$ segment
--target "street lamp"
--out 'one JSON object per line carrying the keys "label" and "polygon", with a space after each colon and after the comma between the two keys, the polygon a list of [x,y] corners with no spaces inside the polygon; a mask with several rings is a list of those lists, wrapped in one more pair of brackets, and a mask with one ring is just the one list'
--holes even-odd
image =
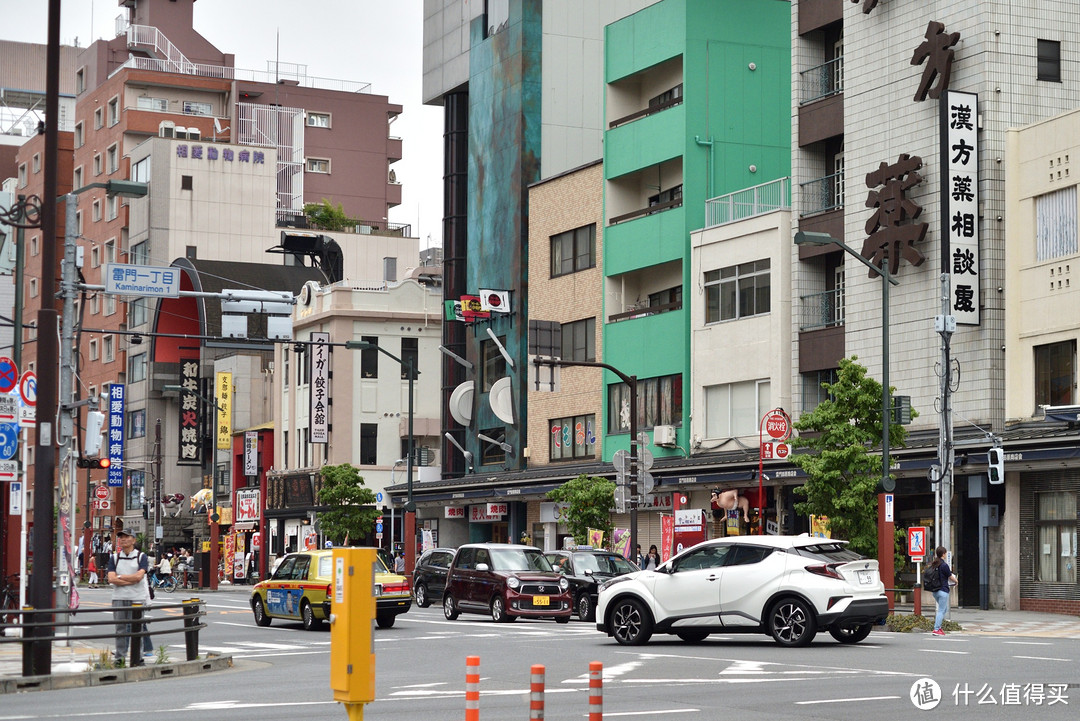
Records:
{"label": "street lamp", "polygon": [[405,361],[389,352],[377,344],[367,341],[350,340],[345,343],[346,349],[355,350],[374,349],[386,355],[398,363],[405,369],[408,380],[408,435],[406,459],[407,477],[407,498],[405,506],[405,574],[410,576],[414,568],[416,553],[416,529],[415,504],[413,498],[414,438],[414,380],[418,372],[414,367],[412,361]]}

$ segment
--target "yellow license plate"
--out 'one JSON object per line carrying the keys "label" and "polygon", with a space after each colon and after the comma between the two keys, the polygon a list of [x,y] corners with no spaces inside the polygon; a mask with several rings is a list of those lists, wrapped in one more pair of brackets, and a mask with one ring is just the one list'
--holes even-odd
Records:
{"label": "yellow license plate", "polygon": [[548,596],[533,596],[533,606],[550,606],[550,600]]}

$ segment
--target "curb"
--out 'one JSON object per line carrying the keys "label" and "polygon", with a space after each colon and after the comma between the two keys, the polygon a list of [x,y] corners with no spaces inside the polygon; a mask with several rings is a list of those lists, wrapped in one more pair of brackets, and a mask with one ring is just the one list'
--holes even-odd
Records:
{"label": "curb", "polygon": [[227,669],[233,666],[232,656],[208,654],[206,659],[172,663],[147,665],[131,668],[127,668],[91,671],[71,674],[60,674],[0,679],[0,695],[5,694],[111,685],[119,683],[148,681],[155,679],[194,675]]}

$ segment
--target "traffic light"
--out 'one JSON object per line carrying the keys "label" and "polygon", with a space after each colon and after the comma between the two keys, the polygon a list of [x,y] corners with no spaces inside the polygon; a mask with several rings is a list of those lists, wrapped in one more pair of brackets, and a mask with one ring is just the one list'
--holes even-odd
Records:
{"label": "traffic light", "polygon": [[77,460],[77,467],[81,468],[96,469],[107,469],[110,465],[110,459],[106,458],[95,458],[79,457]]}
{"label": "traffic light", "polygon": [[999,447],[991,447],[988,451],[988,471],[990,484],[1003,484],[1005,480],[1004,471],[1004,459],[1003,448]]}
{"label": "traffic light", "polygon": [[101,448],[103,439],[102,435],[105,419],[105,414],[98,411],[90,411],[87,413],[84,449],[84,455],[90,457],[95,457],[99,455]]}

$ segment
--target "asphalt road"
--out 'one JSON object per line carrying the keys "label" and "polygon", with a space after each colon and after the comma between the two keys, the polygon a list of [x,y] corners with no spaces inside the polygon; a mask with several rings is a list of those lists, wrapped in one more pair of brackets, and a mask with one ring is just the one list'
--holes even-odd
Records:
{"label": "asphalt road", "polygon": [[[784,649],[765,636],[714,636],[697,645],[660,635],[643,647],[621,647],[583,622],[522,621],[497,625],[485,617],[464,615],[454,622],[445,621],[439,608],[413,609],[392,628],[376,631],[376,701],[365,708],[364,719],[401,721],[461,719],[464,715],[465,657],[480,656],[481,719],[527,719],[530,665],[546,666],[546,719],[579,719],[588,716],[588,662],[599,661],[604,665],[604,718],[707,719],[751,717],[759,719],[839,719],[892,718],[923,713],[912,700],[940,702],[933,712],[974,719],[1075,719],[1080,701],[1080,640],[955,634],[943,638],[876,631],[860,645],[844,646],[822,633],[809,648]],[[202,634],[200,649],[232,654],[236,664],[230,671],[126,685],[31,693],[2,697],[0,719],[56,719],[139,716],[164,720],[219,719],[265,721],[303,717],[346,718],[345,710],[334,702],[329,687],[329,631],[306,632],[297,624],[274,623],[267,629],[253,626],[245,589],[207,595],[209,628]],[[174,658],[182,658],[182,641],[175,637],[169,651]],[[108,602],[90,591],[83,603]]]}

